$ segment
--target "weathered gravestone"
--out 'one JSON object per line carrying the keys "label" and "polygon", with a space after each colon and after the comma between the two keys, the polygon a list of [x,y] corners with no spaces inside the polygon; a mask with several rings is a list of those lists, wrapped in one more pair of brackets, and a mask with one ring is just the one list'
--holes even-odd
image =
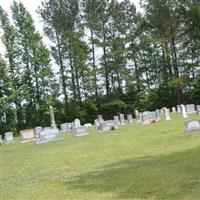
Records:
{"label": "weathered gravestone", "polygon": [[175,113],[176,113],[176,108],[174,107],[172,107],[172,112]]}
{"label": "weathered gravestone", "polygon": [[123,115],[122,112],[119,116],[121,126],[122,125],[126,124],[125,123],[124,113]]}
{"label": "weathered gravestone", "polygon": [[44,143],[57,140],[59,139],[59,130],[56,128],[52,128],[54,129],[42,130],[43,131],[39,132],[38,137],[36,141],[37,144]]}
{"label": "weathered gravestone", "polygon": [[44,129],[40,126],[34,128],[35,133],[35,137],[36,143],[40,141],[40,132]]}
{"label": "weathered gravestone", "polygon": [[128,114],[127,117],[128,124],[129,123],[133,123],[133,119],[132,114]]}
{"label": "weathered gravestone", "polygon": [[135,110],[135,118],[137,122],[141,120],[139,118],[141,117],[139,116],[140,114],[138,110]]}
{"label": "weathered gravestone", "polygon": [[120,121],[118,116],[114,116],[114,123],[116,126],[120,126]]}
{"label": "weathered gravestone", "polygon": [[74,136],[81,136],[88,135],[89,134],[86,127],[85,126],[82,126],[78,127],[74,127],[72,133],[73,131]]}
{"label": "weathered gravestone", "polygon": [[143,124],[148,124],[152,123],[156,121],[156,116],[155,112],[143,112],[141,116],[141,120]]}
{"label": "weathered gravestone", "polygon": [[109,120],[105,121],[100,124],[100,128],[99,129],[104,132],[106,131],[113,130],[117,129],[117,126],[115,125],[113,120]]}
{"label": "weathered gravestone", "polygon": [[200,131],[200,120],[198,119],[192,119],[194,120],[185,121],[184,123],[186,132]]}
{"label": "weathered gravestone", "polygon": [[100,125],[99,121],[100,120],[96,119],[94,121],[95,128],[98,129],[99,129]]}
{"label": "weathered gravestone", "polygon": [[44,131],[49,130],[51,130],[51,127],[44,127],[43,129]]}
{"label": "weathered gravestone", "polygon": [[171,120],[170,116],[170,112],[168,108],[163,108],[164,113],[165,117],[165,120]]}
{"label": "weathered gravestone", "polygon": [[183,118],[188,118],[188,117],[185,106],[182,104],[181,107]]}
{"label": "weathered gravestone", "polygon": [[6,132],[4,136],[4,138],[7,144],[8,143],[12,143],[14,139],[13,137],[13,133],[11,132]]}
{"label": "weathered gravestone", "polygon": [[189,104],[187,105],[186,106],[186,110],[187,114],[191,114],[196,113],[195,109],[195,105],[193,104]]}
{"label": "weathered gravestone", "polygon": [[181,105],[177,105],[177,112],[180,113],[181,113]]}
{"label": "weathered gravestone", "polygon": [[84,127],[88,128],[92,128],[92,124],[91,123],[87,123],[83,125]]}
{"label": "weathered gravestone", "polygon": [[75,119],[74,122],[74,128],[82,126],[81,125],[81,123],[79,119]]}
{"label": "weathered gravestone", "polygon": [[62,132],[67,132],[71,130],[72,128],[72,124],[70,123],[64,123],[60,125],[60,128]]}
{"label": "weathered gravestone", "polygon": [[99,122],[100,123],[104,122],[104,120],[102,116],[103,115],[98,115],[97,118]]}
{"label": "weathered gravestone", "polygon": [[200,116],[200,105],[197,105],[196,108],[198,116],[199,114]]}
{"label": "weathered gravestone", "polygon": [[36,140],[35,139],[35,133],[33,129],[30,129],[26,130],[21,130],[20,133],[20,143],[24,143],[32,141]]}
{"label": "weathered gravestone", "polygon": [[0,145],[4,144],[3,143],[2,135],[0,135]]}
{"label": "weathered gravestone", "polygon": [[157,108],[155,112],[156,120],[160,120],[160,110],[158,109]]}

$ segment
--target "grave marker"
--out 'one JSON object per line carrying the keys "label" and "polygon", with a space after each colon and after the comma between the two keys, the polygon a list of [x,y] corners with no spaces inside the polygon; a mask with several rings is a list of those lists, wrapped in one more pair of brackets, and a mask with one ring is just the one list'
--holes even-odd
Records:
{"label": "grave marker", "polygon": [[11,132],[6,132],[4,138],[7,144],[8,143],[13,143],[14,138],[13,137],[13,133]]}
{"label": "grave marker", "polygon": [[21,130],[20,133],[20,143],[23,143],[33,141],[35,140],[35,133],[33,129],[29,129],[27,130]]}
{"label": "grave marker", "polygon": [[184,123],[186,132],[200,131],[200,120],[198,119],[192,119],[194,120],[185,121]]}

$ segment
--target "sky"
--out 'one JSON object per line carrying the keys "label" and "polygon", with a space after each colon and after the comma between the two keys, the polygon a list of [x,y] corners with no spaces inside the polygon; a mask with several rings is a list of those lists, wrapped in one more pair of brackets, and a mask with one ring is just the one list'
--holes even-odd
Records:
{"label": "sky", "polygon": [[[37,8],[41,5],[42,0],[21,0],[21,1],[30,13],[35,23],[36,29],[40,32],[42,33],[43,28],[42,23],[40,18],[36,12]],[[6,12],[10,13],[10,5],[12,4],[13,0],[0,0],[0,6],[2,6],[5,11],[6,9]],[[141,0],[131,0],[136,6],[137,10],[139,10],[140,9],[139,2]],[[120,1],[122,0],[118,0]]]}

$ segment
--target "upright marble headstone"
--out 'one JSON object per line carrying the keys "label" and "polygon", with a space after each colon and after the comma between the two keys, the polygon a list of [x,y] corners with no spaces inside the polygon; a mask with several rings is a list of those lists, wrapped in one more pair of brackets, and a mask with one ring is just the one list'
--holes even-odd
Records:
{"label": "upright marble headstone", "polygon": [[172,107],[172,112],[175,113],[176,113],[176,108],[174,107]]}
{"label": "upright marble headstone", "polygon": [[114,124],[118,126],[120,126],[120,121],[118,116],[114,116]]}
{"label": "upright marble headstone", "polygon": [[160,121],[161,116],[160,118],[160,110],[158,109],[156,109],[155,113],[157,122],[159,119]]}
{"label": "upright marble headstone", "polygon": [[20,143],[23,143],[33,141],[35,140],[35,133],[33,129],[29,129],[27,130],[21,130],[20,133]]}
{"label": "upright marble headstone", "polygon": [[40,126],[34,128],[35,133],[35,137],[36,143],[40,141],[40,132],[43,131],[43,128]]}
{"label": "upright marble headstone", "polygon": [[195,109],[195,105],[193,104],[189,104],[187,105],[186,106],[186,110],[187,114],[191,114],[196,113]]}
{"label": "upright marble headstone", "polygon": [[185,106],[182,104],[181,107],[183,118],[188,118],[188,117]]}
{"label": "upright marble headstone", "polygon": [[141,122],[144,124],[149,124],[155,122],[156,122],[156,114],[157,113],[153,112],[146,111],[142,113],[141,118]]}
{"label": "upright marble headstone", "polygon": [[116,129],[118,127],[114,124],[114,120],[107,120],[105,121],[100,124],[100,130],[104,132],[105,131]]}
{"label": "upright marble headstone", "polygon": [[36,141],[37,144],[46,143],[52,141],[58,140],[59,138],[59,130],[56,128],[52,128],[54,129],[42,130],[39,134],[39,136]]}
{"label": "upright marble headstone", "polygon": [[139,111],[137,110],[135,110],[135,117],[136,121],[137,121],[141,120],[139,118]]}
{"label": "upright marble headstone", "polygon": [[57,128],[55,120],[54,111],[53,113],[53,108],[51,105],[49,109],[50,109],[50,118],[51,126],[52,130],[53,128]]}
{"label": "upright marble headstone", "polygon": [[0,145],[4,144],[3,143],[2,135],[0,135]]}
{"label": "upright marble headstone", "polygon": [[181,113],[181,105],[177,105],[177,112],[180,113]]}
{"label": "upright marble headstone", "polygon": [[60,125],[60,127],[61,131],[65,132],[66,131],[67,132],[71,130],[72,128],[72,124],[70,123],[64,123]]}
{"label": "upright marble headstone", "polygon": [[200,120],[198,119],[192,119],[194,120],[186,121],[184,122],[185,126],[186,133],[187,132],[200,131]]}
{"label": "upright marble headstone", "polygon": [[197,105],[196,108],[197,114],[200,115],[200,105]]}
{"label": "upright marble headstone", "polygon": [[12,143],[14,139],[13,137],[13,133],[11,132],[6,132],[4,138],[7,144],[8,143]]}
{"label": "upright marble headstone", "polygon": [[99,120],[99,124],[100,123],[104,122],[104,120],[102,116],[103,115],[98,115],[97,118]]}
{"label": "upright marble headstone", "polygon": [[81,125],[81,123],[79,119],[75,119],[74,122],[74,128],[82,126]]}
{"label": "upright marble headstone", "polygon": [[166,120],[171,120],[170,116],[170,112],[168,108],[164,108],[165,121]]}
{"label": "upright marble headstone", "polygon": [[98,129],[99,129],[100,125],[100,123],[98,119],[95,119],[94,122],[95,128]]}
{"label": "upright marble headstone", "polygon": [[125,115],[121,113],[119,116],[120,121],[121,125],[124,125],[125,123],[124,119],[125,121],[124,116]]}
{"label": "upright marble headstone", "polygon": [[132,114],[128,114],[127,117],[128,123],[133,123],[133,118]]}

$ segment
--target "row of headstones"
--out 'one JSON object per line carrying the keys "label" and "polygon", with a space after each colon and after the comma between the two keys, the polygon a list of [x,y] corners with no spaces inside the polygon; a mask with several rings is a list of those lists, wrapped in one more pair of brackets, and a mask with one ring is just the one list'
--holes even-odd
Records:
{"label": "row of headstones", "polygon": [[[113,120],[107,120],[105,121],[102,116],[103,115],[99,115],[98,114],[97,119],[94,120],[94,124],[96,129],[105,132],[103,131],[113,130],[117,129],[120,125],[124,125],[125,123],[125,116],[122,112],[118,117],[117,115],[113,117]],[[127,119],[128,123],[132,123],[133,122],[133,118],[132,114],[128,114],[127,117]]]}

